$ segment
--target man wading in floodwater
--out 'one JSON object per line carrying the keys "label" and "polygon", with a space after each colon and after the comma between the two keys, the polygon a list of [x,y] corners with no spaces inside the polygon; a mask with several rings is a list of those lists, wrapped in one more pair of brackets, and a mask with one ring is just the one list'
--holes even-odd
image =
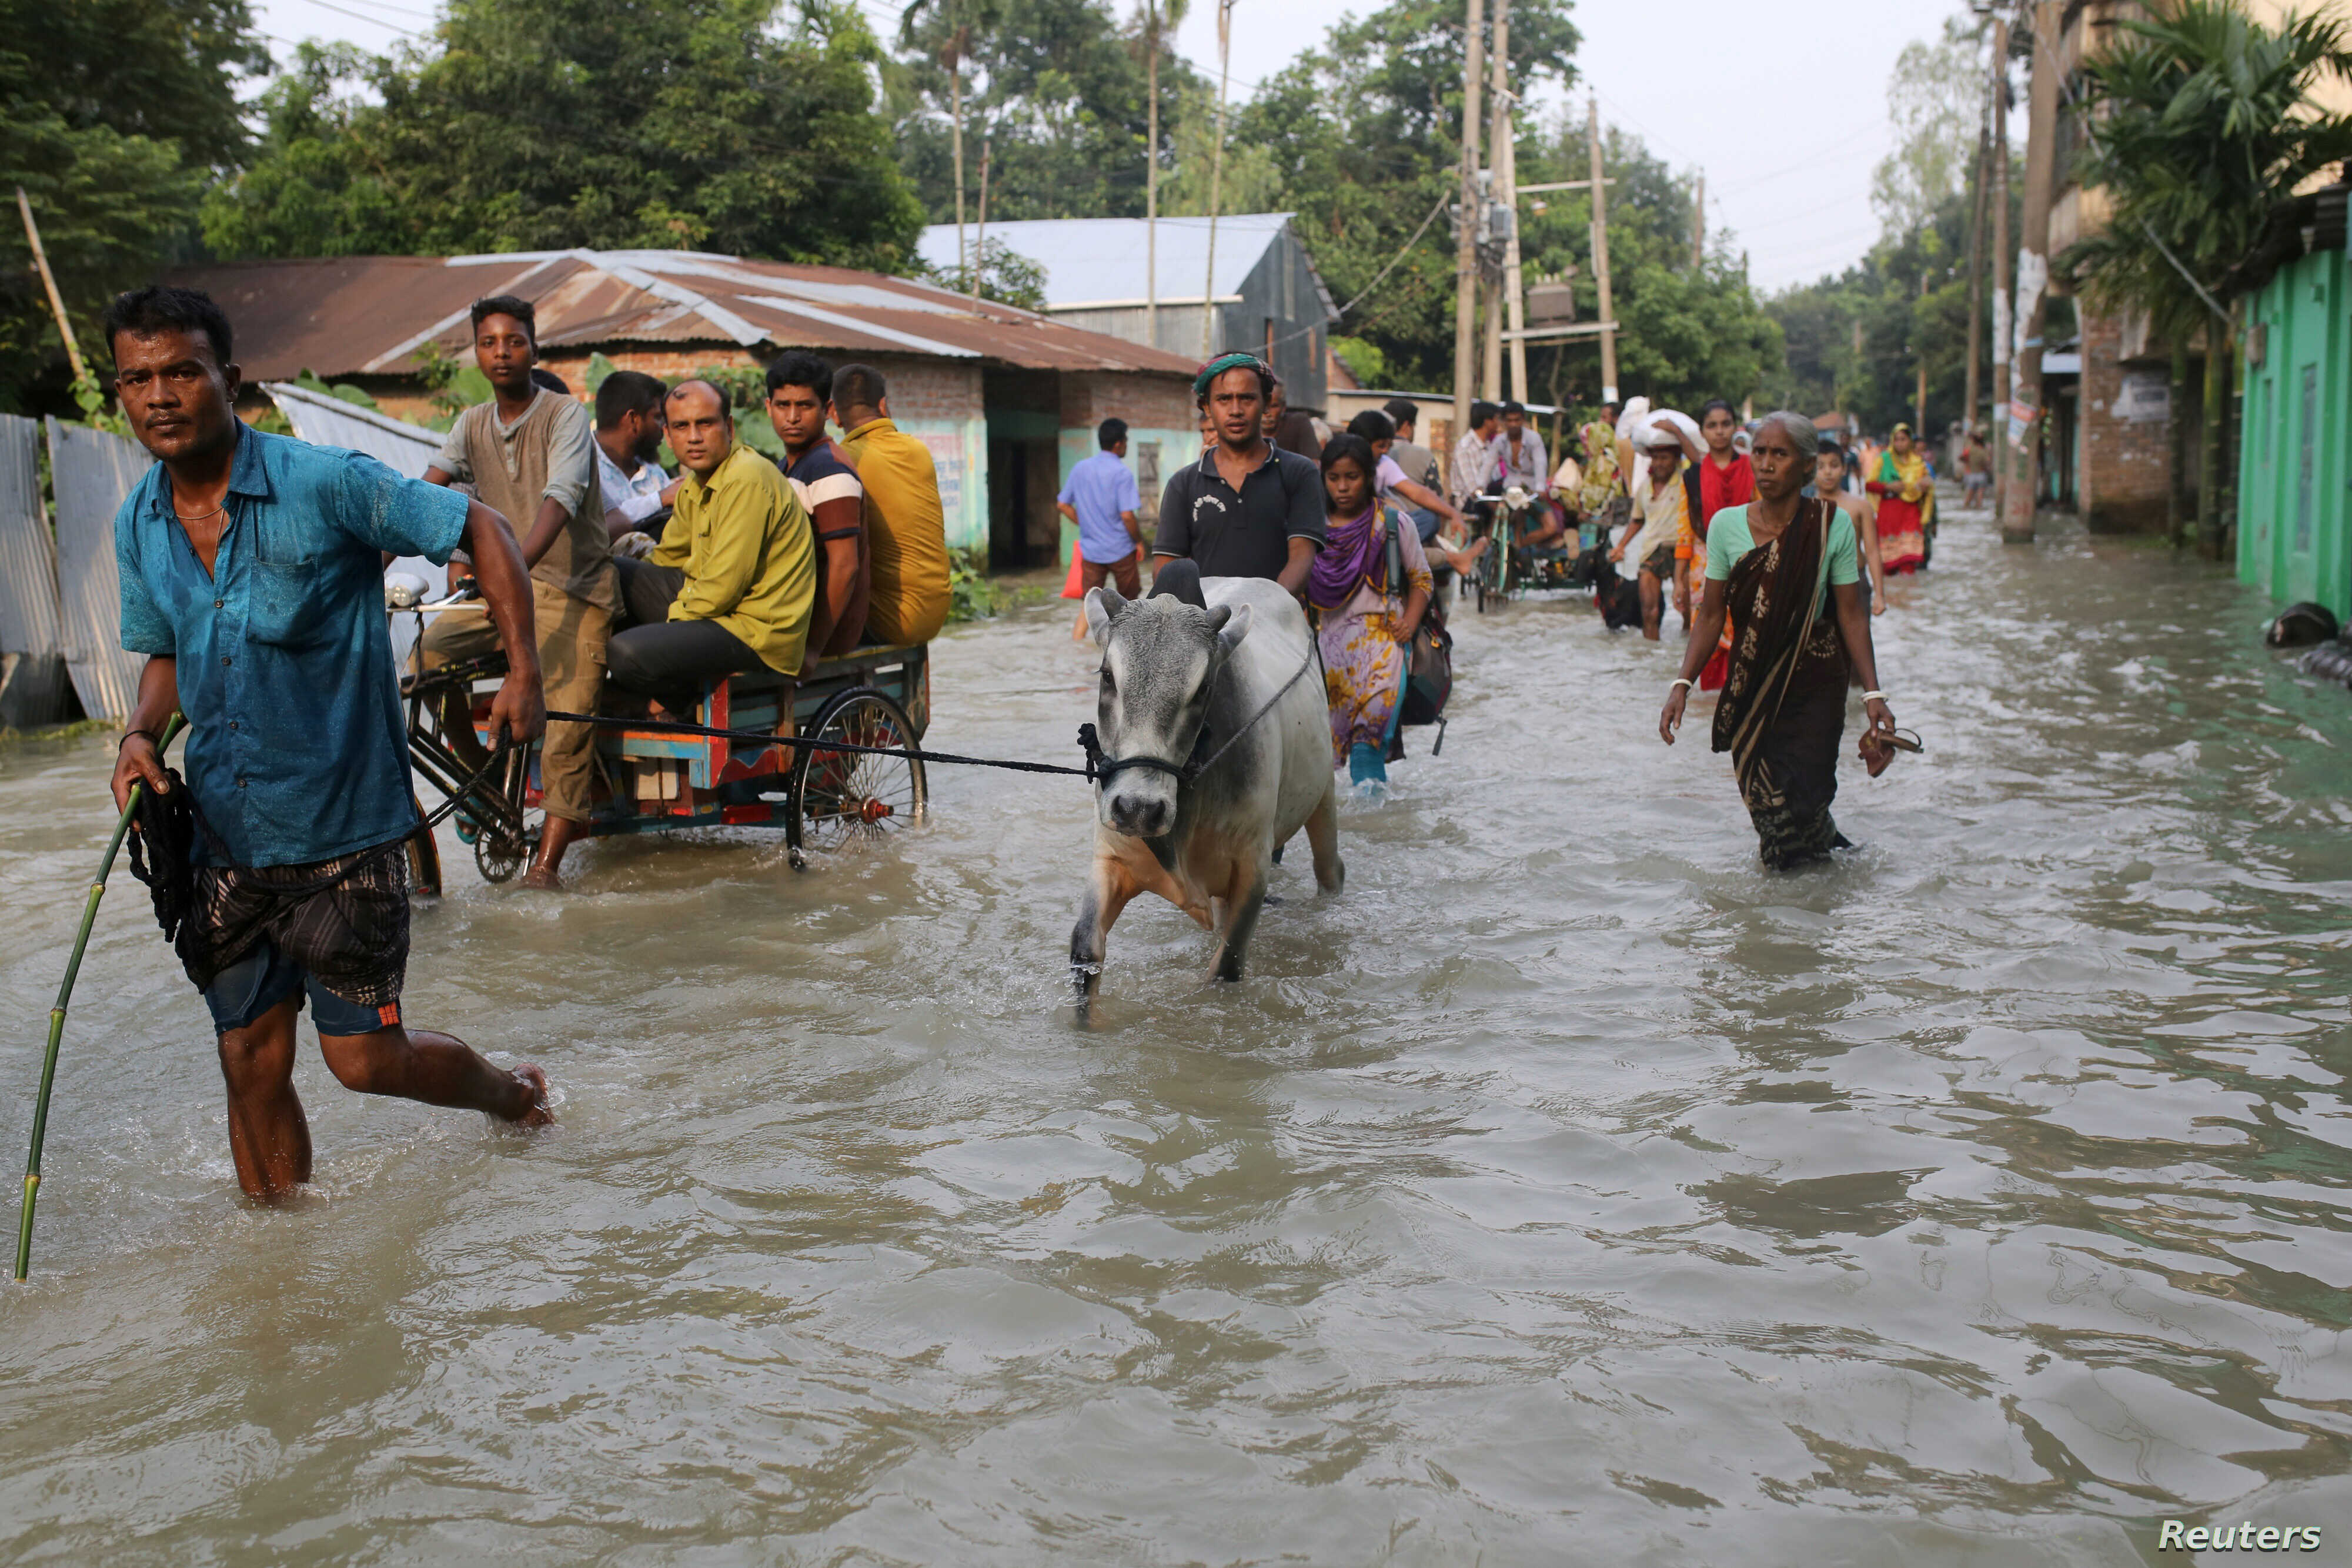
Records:
{"label": "man wading in floodwater", "polygon": [[124,415],[158,464],[132,490],[114,519],[124,649],[149,655],[111,781],[118,809],[136,784],[170,790],[156,742],[175,706],[190,720],[186,783],[197,813],[192,908],[179,950],[213,1015],[227,1091],[230,1144],[240,1187],[252,1198],[275,1198],[310,1179],[313,1157],[304,1113],[291,1083],[296,1017],[308,997],[325,1062],[347,1088],[484,1112],[526,1126],[549,1124],[546,1076],[534,1065],[501,1071],[453,1037],[403,1026],[400,1000],[409,945],[405,838],[417,823],[383,600],[382,570],[388,553],[446,560],[463,544],[511,659],[490,717],[517,744],[536,738],[545,724],[528,575],[505,518],[451,490],[402,478],[372,457],[257,433],[233,413],[239,380],[227,319],[205,294],[152,287],[118,297],[104,317]]}
{"label": "man wading in floodwater", "polygon": [[1193,382],[1196,402],[1212,425],[1215,440],[1199,461],[1178,469],[1166,484],[1153,550],[1159,559],[1191,559],[1202,576],[1271,578],[1294,595],[1299,594],[1327,533],[1319,468],[1313,459],[1276,447],[1263,437],[1263,410],[1274,379],[1271,369],[1254,355],[1235,352],[1221,356],[1203,366]]}

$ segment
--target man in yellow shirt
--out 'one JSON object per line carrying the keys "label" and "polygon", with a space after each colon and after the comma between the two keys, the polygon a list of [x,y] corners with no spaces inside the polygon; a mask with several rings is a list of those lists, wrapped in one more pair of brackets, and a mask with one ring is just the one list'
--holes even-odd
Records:
{"label": "man in yellow shirt", "polygon": [[866,637],[872,643],[894,645],[927,643],[938,634],[949,613],[950,592],[942,504],[932,455],[920,441],[899,431],[888,414],[886,385],[878,370],[853,363],[835,371],[831,392],[831,415],[844,433],[842,445],[864,486],[870,562],[870,592]]}
{"label": "man in yellow shirt", "polygon": [[734,444],[730,411],[721,392],[707,381],[693,378],[672,389],[664,402],[666,434],[686,474],[661,541],[646,561],[619,561],[630,628],[613,636],[607,653],[608,674],[622,690],[656,699],[671,713],[690,713],[703,685],[763,665],[784,675],[799,674],[814,597],[815,573],[810,519],[780,469],[754,449]]}

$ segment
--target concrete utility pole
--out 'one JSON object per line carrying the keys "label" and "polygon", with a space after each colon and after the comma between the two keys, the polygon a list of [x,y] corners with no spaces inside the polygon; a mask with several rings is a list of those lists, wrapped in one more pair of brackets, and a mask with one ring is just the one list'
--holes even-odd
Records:
{"label": "concrete utility pole", "polygon": [[1991,423],[1995,516],[2000,516],[2007,488],[2007,408],[2011,398],[2011,357],[2012,319],[2010,286],[2009,180],[2011,158],[2007,123],[2010,31],[2006,17],[1996,17],[1994,24],[1992,88],[1992,307],[1991,310],[1993,417]]}
{"label": "concrete utility pole", "polygon": [[1695,271],[1702,267],[1704,259],[1706,182],[1703,168],[1697,176],[1694,210],[1692,266]]}
{"label": "concrete utility pole", "polygon": [[1216,126],[1216,140],[1212,166],[1206,270],[1202,305],[1202,355],[1204,361],[1214,355],[1213,335],[1216,314],[1214,282],[1214,263],[1218,211],[1221,199],[1221,177],[1226,130],[1226,110],[1230,57],[1230,19],[1234,0],[1220,0],[1218,16],[1221,68]]}
{"label": "concrete utility pole", "polygon": [[1159,131],[1158,68],[1163,23],[1167,16],[1164,0],[1146,0],[1145,37],[1147,52],[1148,130],[1147,134],[1147,289],[1146,313],[1147,342],[1155,349],[1160,347],[1157,335],[1157,270],[1156,235]]}
{"label": "concrete utility pole", "polygon": [[2032,542],[2038,485],[2035,438],[2042,418],[2041,379],[2043,332],[2047,311],[2047,258],[2053,172],[2053,145],[2059,98],[2061,62],[2051,55],[2059,16],[2059,0],[2033,0],[2030,19],[2033,33],[2028,143],[2016,281],[2016,340],[2012,347],[2012,400],[2024,424],[2007,456],[2007,488],[2000,513],[2003,542]]}
{"label": "concrete utility pole", "polygon": [[[1918,340],[1915,352],[1916,357],[1916,396],[1915,409],[1915,430],[1918,442],[1924,446],[1930,440],[1925,415],[1927,392],[1927,371],[1924,312],[1915,315],[1915,329]],[[1920,298],[1924,302],[1929,295],[1929,276],[1924,269],[1920,283]]]}
{"label": "concrete utility pole", "polygon": [[[1523,289],[1516,186],[1515,97],[1510,89],[1508,30],[1510,0],[1497,0],[1492,62],[1495,124],[1490,158],[1494,172],[1496,211],[1510,225],[1505,239],[1500,310],[1489,324],[1489,342],[1499,347],[1505,324],[1514,335],[1525,330]],[[1511,397],[1524,402],[1528,394],[1525,340],[1515,335],[1508,339]],[[1500,383],[1499,365],[1490,374]]]}
{"label": "concrete utility pole", "polygon": [[971,272],[971,298],[976,308],[981,298],[981,279],[984,266],[985,232],[993,134],[984,133],[979,183],[978,220],[975,235]]}
{"label": "concrete utility pole", "polygon": [[1588,134],[1593,218],[1591,244],[1598,296],[1603,402],[1615,402],[1618,399],[1615,322],[1610,275],[1607,239],[1606,187],[1597,110],[1597,96],[1589,96]]}
{"label": "concrete utility pole", "polygon": [[1457,439],[1467,430],[1475,372],[1473,361],[1477,278],[1476,242],[1478,147],[1480,131],[1485,20],[1483,0],[1467,0],[1462,140],[1461,192],[1457,228],[1454,433]]}
{"label": "concrete utility pole", "polygon": [[1989,119],[1980,113],[1979,139],[1972,172],[1972,194],[1968,299],[1969,329],[1963,415],[1964,433],[1976,427],[1981,382],[1979,374],[1983,335],[1982,329],[1984,237],[1983,234],[1987,197],[1986,180],[1990,141]]}

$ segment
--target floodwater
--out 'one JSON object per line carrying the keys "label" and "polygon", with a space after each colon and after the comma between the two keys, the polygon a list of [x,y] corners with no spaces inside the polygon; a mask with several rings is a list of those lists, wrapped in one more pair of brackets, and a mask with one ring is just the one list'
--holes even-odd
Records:
{"label": "floodwater", "polygon": [[[299,1079],[319,1140],[316,1197],[277,1213],[236,1199],[205,1015],[120,872],[71,1014],[30,1288],[0,1287],[0,1556],[11,1562],[205,1564],[2158,1563],[2160,1521],[2323,1527],[2322,1563],[2352,1550],[2352,1127],[2341,1094],[2352,1061],[2352,699],[2304,684],[2258,644],[2265,604],[2212,567],[2058,525],[2038,548],[2002,549],[1979,515],[1948,526],[1937,565],[1878,623],[1885,685],[1930,747],[1873,783],[1848,759],[1838,817],[1863,850],[1826,871],[1765,875],[1720,757],[1653,735],[1673,660],[1560,601],[1461,618],[1458,697],[1442,757],[1415,731],[1392,799],[1344,806],[1345,894],[1321,899],[1295,855],[1238,987],[1204,985],[1208,940],[1165,905],[1139,902],[1114,933],[1094,1033],[1073,1026],[1063,959],[1092,828],[1076,782],[940,768],[932,824],[884,853],[793,873],[774,839],[750,832],[593,846],[563,898],[482,886],[450,841],[451,895],[418,913],[408,1012],[551,1071],[563,1124],[541,1137],[340,1090],[307,1050]],[[14,938],[0,960],[0,1154],[23,1147],[43,1023],[109,813],[103,739],[0,753],[0,880]],[[1094,667],[1056,605],[952,633],[937,649],[937,747],[1071,761]]]}

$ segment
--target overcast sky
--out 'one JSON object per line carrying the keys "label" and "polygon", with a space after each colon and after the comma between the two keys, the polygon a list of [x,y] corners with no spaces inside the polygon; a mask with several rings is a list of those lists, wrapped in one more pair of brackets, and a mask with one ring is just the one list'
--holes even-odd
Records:
{"label": "overcast sky", "polygon": [[[1748,253],[1754,281],[1768,292],[1840,270],[1860,257],[1878,235],[1868,196],[1872,169],[1892,144],[1884,90],[1893,62],[1906,42],[1937,36],[1943,17],[1962,8],[1959,0],[1822,0],[1766,21],[1751,0],[1655,0],[1639,6],[1618,0],[1583,0],[1574,14],[1585,38],[1579,54],[1578,114],[1587,88],[1598,91],[1603,120],[1631,129],[1677,170],[1706,169],[1709,229],[1730,228]],[[257,0],[257,22],[281,57],[301,37],[341,38],[379,51],[431,25],[432,0]],[[1238,0],[1233,15],[1233,80],[1236,97],[1316,43],[1341,15],[1373,8],[1336,0]],[[1181,51],[1213,79],[1216,65],[1215,0],[1195,0],[1177,41]],[[899,0],[857,0],[881,31],[895,26]],[[1558,95],[1541,111],[1558,113]]]}

